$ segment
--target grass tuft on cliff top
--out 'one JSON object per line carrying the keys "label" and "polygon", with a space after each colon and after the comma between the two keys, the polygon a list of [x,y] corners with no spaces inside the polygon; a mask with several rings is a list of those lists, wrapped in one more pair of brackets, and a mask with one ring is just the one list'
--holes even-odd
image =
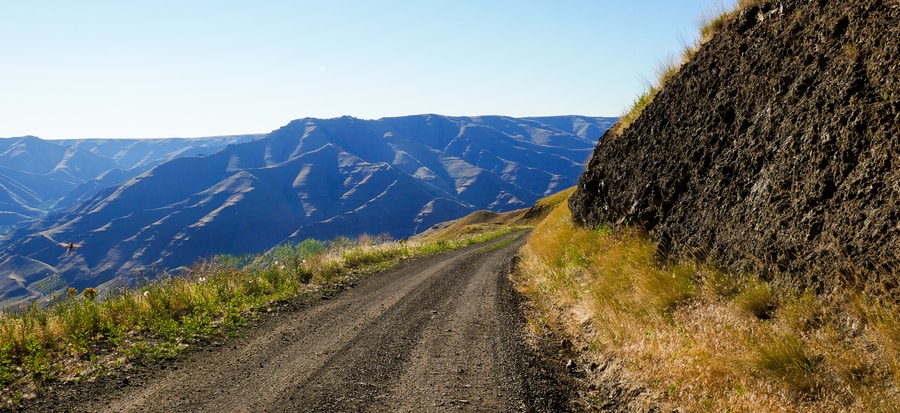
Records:
{"label": "grass tuft on cliff top", "polygon": [[699,26],[700,36],[695,44],[691,45],[685,44],[679,59],[673,56],[659,62],[656,71],[657,78],[655,82],[647,85],[646,89],[632,104],[629,109],[622,114],[619,121],[611,127],[609,132],[613,136],[619,136],[634,122],[638,119],[645,109],[651,104],[658,93],[664,88],[665,84],[677,74],[685,63],[689,62],[699,50],[701,46],[726,27],[728,23],[736,17],[741,10],[764,3],[764,0],[737,0],[729,9],[722,3],[700,17]]}

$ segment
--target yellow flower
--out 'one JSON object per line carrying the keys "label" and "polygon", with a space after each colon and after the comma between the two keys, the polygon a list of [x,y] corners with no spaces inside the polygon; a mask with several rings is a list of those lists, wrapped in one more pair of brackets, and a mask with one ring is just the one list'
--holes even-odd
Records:
{"label": "yellow flower", "polygon": [[93,300],[99,292],[96,289],[88,287],[82,293],[85,298],[89,300]]}

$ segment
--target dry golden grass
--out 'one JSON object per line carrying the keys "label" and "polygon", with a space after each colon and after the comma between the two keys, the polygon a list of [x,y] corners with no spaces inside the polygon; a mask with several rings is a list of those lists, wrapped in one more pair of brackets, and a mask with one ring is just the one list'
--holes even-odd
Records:
{"label": "dry golden grass", "polygon": [[[612,126],[610,132],[615,136],[621,135],[633,122],[637,120],[646,108],[651,104],[655,97],[662,89],[667,81],[676,75],[684,61],[679,62],[672,59],[670,59],[662,62],[657,70],[658,79],[656,85],[649,85],[644,93],[641,94],[633,103],[630,109],[619,118],[621,119]],[[687,57],[693,55],[693,48],[688,48],[683,54]]]}
{"label": "dry golden grass", "polygon": [[527,227],[534,226],[559,204],[567,201],[568,197],[576,190],[572,187],[537,201],[533,207],[503,213],[499,213],[483,210],[474,212],[462,218],[438,225],[413,237],[414,241],[425,242],[430,242],[442,239],[451,239],[495,230],[499,228],[510,227]]}
{"label": "dry golden grass", "polygon": [[516,222],[520,220],[527,210],[523,210],[525,209],[503,213],[497,213],[484,210],[475,212],[460,219],[445,223],[439,224],[413,237],[414,241],[425,242],[431,242],[442,239],[449,239],[477,234],[498,229],[507,226],[512,226]]}
{"label": "dry golden grass", "polygon": [[722,30],[730,19],[732,18],[736,12],[746,6],[742,5],[738,5],[730,10],[722,3],[718,3],[717,6],[708,10],[701,15],[699,20],[700,36],[700,42],[702,43],[707,41]]}
{"label": "dry golden grass", "polygon": [[588,349],[583,365],[593,362],[603,367],[588,375],[598,385],[637,389],[642,394],[632,402],[634,407],[654,405],[685,411],[895,411],[900,402],[900,306],[891,295],[834,290],[820,296],[811,291],[791,291],[765,282],[750,274],[729,274],[695,262],[661,265],[655,258],[655,245],[637,230],[580,229],[574,226],[566,203],[561,203],[536,227],[523,251],[515,282],[531,303],[530,325],[535,332],[554,328]]}
{"label": "dry golden grass", "polygon": [[740,11],[750,7],[762,5],[766,1],[762,0],[736,0],[730,7],[723,3],[719,3],[713,8],[701,15],[699,23],[700,31],[700,42],[701,44],[707,41],[722,30]]}

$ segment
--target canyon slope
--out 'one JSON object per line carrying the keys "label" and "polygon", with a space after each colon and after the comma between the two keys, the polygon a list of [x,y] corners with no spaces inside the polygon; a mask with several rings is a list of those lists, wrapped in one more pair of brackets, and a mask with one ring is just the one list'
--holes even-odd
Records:
{"label": "canyon slope", "polygon": [[878,0],[756,1],[740,11],[671,78],[635,122],[620,135],[608,133],[600,140],[569,204],[576,222],[589,226],[626,224],[644,227],[668,257],[708,259],[736,271],[751,271],[812,287],[827,288],[839,280],[861,274],[891,274],[900,262],[900,112],[900,2]]}
{"label": "canyon slope", "polygon": [[[482,208],[499,212],[527,207],[542,197],[575,184],[598,138],[617,119],[570,116],[527,118],[420,115],[367,121],[350,117],[330,119],[299,119],[257,140],[227,146],[218,152],[201,156],[181,156],[158,165],[120,184],[104,188],[67,209],[54,211],[44,218],[19,227],[0,240],[0,298],[8,303],[57,296],[69,288],[100,287],[101,291],[132,284],[142,277],[153,277],[161,270],[190,265],[199,258],[220,254],[238,255],[263,251],[280,243],[315,238],[324,240],[367,233],[403,238]],[[68,254],[59,242],[75,242],[84,245]]]}
{"label": "canyon slope", "polygon": [[159,164],[181,156],[190,156],[216,152],[226,145],[249,141],[262,135],[241,135],[204,138],[124,139],[93,139],[43,140],[32,136],[15,138],[0,138],[0,235],[10,231],[13,226],[43,217],[51,211],[68,208],[94,194],[103,188],[121,183]]}

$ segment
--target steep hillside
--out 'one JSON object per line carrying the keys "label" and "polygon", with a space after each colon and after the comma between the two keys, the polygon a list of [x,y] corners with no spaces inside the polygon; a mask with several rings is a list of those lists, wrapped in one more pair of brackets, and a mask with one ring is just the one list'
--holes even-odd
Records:
{"label": "steep hillside", "polygon": [[[181,157],[155,167],[118,186],[104,189],[71,208],[9,234],[0,246],[0,273],[13,274],[0,292],[7,301],[60,293],[67,284],[79,288],[130,284],[138,274],[151,275],[155,269],[185,266],[206,255],[255,253],[285,241],[387,233],[399,239],[479,209],[506,211],[527,207],[542,196],[574,185],[597,138],[616,119],[575,117],[535,118],[480,117],[470,118],[425,115],[367,121],[353,118],[296,120],[261,139],[228,147],[209,156]],[[84,246],[68,256],[58,242],[81,242]],[[48,283],[49,273],[60,279]]]}
{"label": "steep hillside", "polygon": [[58,199],[80,184],[94,178],[105,171],[116,168],[115,162],[99,157],[87,152],[66,147],[33,137],[0,139],[0,235],[7,228],[16,223],[40,217],[53,206]]}
{"label": "steep hillside", "polygon": [[104,188],[122,183],[154,166],[177,157],[212,153],[229,144],[249,141],[260,135],[243,135],[221,137],[188,139],[180,138],[154,139],[83,139],[50,141],[33,137],[11,138],[0,138],[0,234],[7,233],[12,226],[42,217],[50,211],[66,209]]}
{"label": "steep hillside", "polygon": [[900,2],[871,0],[827,1],[756,1],[733,18],[665,85],[642,115],[618,137],[608,132],[600,141],[569,203],[576,221],[586,225],[633,223],[646,228],[663,249],[682,257],[710,258],[737,271],[749,269],[768,274],[789,274],[803,285],[829,286],[836,275],[872,270],[877,274],[895,272],[900,259],[900,210],[896,207],[900,194],[900,52]]}

